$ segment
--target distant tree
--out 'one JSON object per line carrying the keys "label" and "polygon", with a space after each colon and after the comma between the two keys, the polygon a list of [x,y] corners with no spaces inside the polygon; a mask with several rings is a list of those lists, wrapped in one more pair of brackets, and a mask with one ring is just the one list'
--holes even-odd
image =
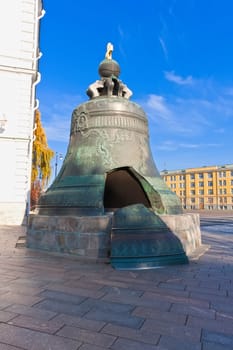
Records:
{"label": "distant tree", "polygon": [[31,208],[35,206],[37,203],[41,193],[47,184],[52,172],[51,161],[54,155],[53,150],[49,148],[45,131],[42,125],[41,118],[39,110],[36,110],[35,115],[35,125],[33,146],[32,155],[32,161],[31,184]]}

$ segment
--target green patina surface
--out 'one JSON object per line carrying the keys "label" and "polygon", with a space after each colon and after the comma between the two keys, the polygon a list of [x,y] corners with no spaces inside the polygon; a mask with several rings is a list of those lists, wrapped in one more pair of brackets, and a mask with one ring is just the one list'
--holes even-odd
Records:
{"label": "green patina surface", "polygon": [[159,216],[149,209],[142,205],[138,204],[127,207],[117,210],[114,216],[112,233],[111,256],[111,262],[114,268],[139,268],[154,267],[180,263],[180,264],[184,264],[188,262],[188,260],[181,243],[177,237],[160,218]]}

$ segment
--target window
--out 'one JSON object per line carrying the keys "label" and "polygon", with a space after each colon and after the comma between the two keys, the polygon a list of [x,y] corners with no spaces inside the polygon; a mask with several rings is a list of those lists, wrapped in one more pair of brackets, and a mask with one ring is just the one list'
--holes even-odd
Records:
{"label": "window", "polygon": [[223,180],[222,184],[223,182],[223,186],[226,186],[226,180]]}
{"label": "window", "polygon": [[204,187],[204,182],[202,181],[200,182],[199,183],[199,187]]}
{"label": "window", "polygon": [[208,175],[208,178],[213,178],[213,174],[212,173],[208,173],[207,177]]}
{"label": "window", "polygon": [[225,171],[221,171],[220,173],[219,171],[219,177],[222,178],[222,177],[226,177],[226,172]]}
{"label": "window", "polygon": [[199,190],[199,195],[204,195],[204,190]]}
{"label": "window", "polygon": [[195,198],[191,198],[191,203],[195,203]]}
{"label": "window", "polygon": [[231,171],[231,176],[233,176],[233,171]]}
{"label": "window", "polygon": [[199,201],[199,203],[204,203],[204,198],[200,198]]}
{"label": "window", "polygon": [[195,187],[195,182],[191,182],[190,185],[191,188]]}
{"label": "window", "polygon": [[219,180],[219,186],[222,186],[222,180]]}
{"label": "window", "polygon": [[233,187],[233,180],[231,180],[231,184]]}
{"label": "window", "polygon": [[195,190],[191,190],[190,193],[191,195],[195,195]]}
{"label": "window", "polygon": [[175,175],[171,176],[171,181],[175,181],[176,179]]}
{"label": "window", "polygon": [[223,189],[223,194],[226,194],[227,192],[227,190],[225,189]]}
{"label": "window", "polygon": [[185,179],[184,175],[180,175],[179,177],[179,181],[180,179],[181,181]]}
{"label": "window", "polygon": [[176,188],[176,184],[172,184],[170,185],[172,189],[175,189]]}
{"label": "window", "polygon": [[213,203],[213,198],[209,197],[208,198],[208,203]]}
{"label": "window", "polygon": [[213,190],[211,189],[209,189],[208,192],[209,195],[212,195],[213,194]]}
{"label": "window", "polygon": [[213,182],[212,181],[208,181],[208,186],[213,186]]}
{"label": "window", "polygon": [[233,187],[231,190],[231,194],[233,194]]}
{"label": "window", "polygon": [[227,203],[227,198],[226,197],[222,197],[221,199],[220,197],[220,203]]}
{"label": "window", "polygon": [[203,173],[199,173],[198,175],[199,179],[203,179],[204,177]]}
{"label": "window", "polygon": [[221,195],[223,191],[221,190],[223,189],[219,189],[219,194]]}
{"label": "window", "polygon": [[179,186],[181,188],[185,188],[185,184],[184,183],[180,183]]}
{"label": "window", "polygon": [[195,179],[195,174],[190,174],[190,179]]}

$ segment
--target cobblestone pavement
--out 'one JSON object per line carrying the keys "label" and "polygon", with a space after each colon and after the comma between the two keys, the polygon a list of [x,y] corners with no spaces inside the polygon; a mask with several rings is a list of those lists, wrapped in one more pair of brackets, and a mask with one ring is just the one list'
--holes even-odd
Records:
{"label": "cobblestone pavement", "polygon": [[174,266],[151,270],[135,271],[115,271],[108,265],[82,263],[76,260],[15,247],[18,237],[25,234],[24,227],[0,227],[0,350],[14,350],[18,349],[39,350],[102,350],[106,349],[123,350],[233,350],[233,216],[216,217],[204,216],[202,220],[203,243],[212,245],[210,249],[197,260],[191,261],[189,265]]}

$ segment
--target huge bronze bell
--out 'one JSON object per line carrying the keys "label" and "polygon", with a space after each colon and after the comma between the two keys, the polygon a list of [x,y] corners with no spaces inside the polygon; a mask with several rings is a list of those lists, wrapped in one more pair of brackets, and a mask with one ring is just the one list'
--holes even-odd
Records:
{"label": "huge bronze bell", "polygon": [[99,64],[99,71],[100,79],[89,86],[87,93],[90,99],[73,110],[72,117],[68,150],[61,169],[55,180],[46,193],[41,196],[38,207],[38,213],[31,218],[28,234],[28,247],[59,251],[85,257],[102,258],[110,259],[113,266],[121,268],[151,267],[175,263],[184,263],[188,261],[182,245],[180,241],[162,219],[161,215],[167,214],[178,215],[182,213],[181,205],[178,198],[166,185],[162,179],[155,165],[150,148],[147,117],[141,107],[136,103],[129,101],[132,93],[128,88],[119,78],[120,68],[117,62],[112,59],[113,44],[108,44],[105,59]]}

